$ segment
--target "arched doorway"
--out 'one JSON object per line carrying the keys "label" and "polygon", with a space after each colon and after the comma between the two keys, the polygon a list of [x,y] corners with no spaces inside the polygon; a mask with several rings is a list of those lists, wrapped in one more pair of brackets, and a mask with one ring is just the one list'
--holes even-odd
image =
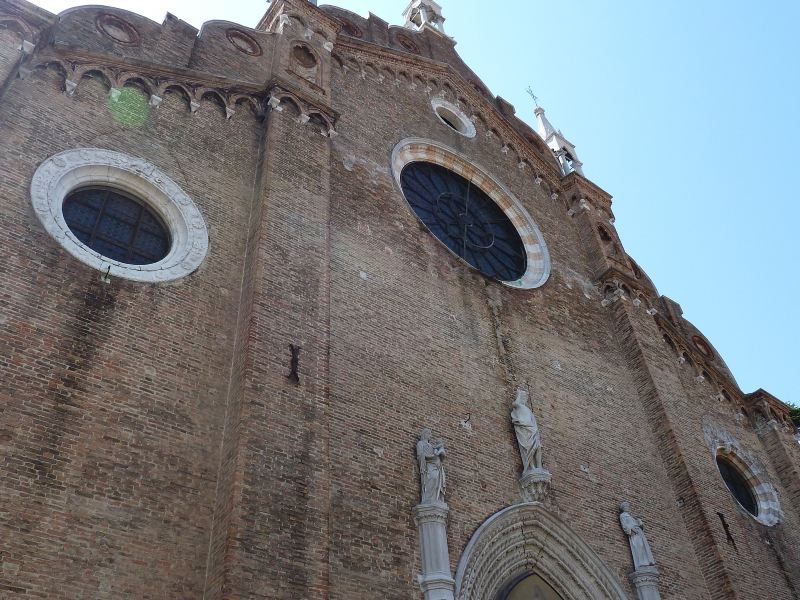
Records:
{"label": "arched doorway", "polygon": [[[538,503],[523,503],[506,508],[486,520],[472,537],[460,559],[456,575],[456,600],[591,600],[628,600],[617,578],[587,544],[566,524]],[[540,595],[525,596],[526,591],[536,592]]]}

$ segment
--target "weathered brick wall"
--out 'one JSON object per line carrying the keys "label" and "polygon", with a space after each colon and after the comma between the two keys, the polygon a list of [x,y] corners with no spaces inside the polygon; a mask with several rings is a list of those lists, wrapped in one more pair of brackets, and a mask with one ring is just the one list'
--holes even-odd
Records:
{"label": "weathered brick wall", "polygon": [[[28,598],[198,598],[202,595],[237,312],[259,128],[245,111],[229,122],[214,104],[205,102],[194,116],[181,97],[173,93],[138,126],[124,125],[125,115],[110,107],[107,90],[97,79],[84,80],[71,98],[60,92],[63,81],[53,70],[38,70],[26,80],[13,83],[0,109],[0,198],[3,289],[0,293],[3,320],[0,437],[3,457],[0,478],[3,571],[0,577],[4,591]],[[115,279],[110,285],[100,282],[99,273],[77,262],[43,231],[32,211],[28,190],[33,172],[41,161],[58,151],[78,147],[101,147],[148,159],[172,177],[197,203],[209,227],[211,252],[199,271],[172,284],[146,285]]]}
{"label": "weathered brick wall", "polygon": [[[618,501],[629,497],[648,525],[653,545],[664,559],[665,579],[678,580],[672,598],[704,597],[698,567],[692,562],[690,545],[675,507],[668,480],[648,432],[636,390],[614,336],[613,326],[601,306],[578,234],[561,202],[553,201],[484,130],[471,141],[451,131],[434,116],[424,89],[395,88],[392,81],[363,80],[351,72],[337,75],[335,107],[341,114],[333,159],[331,380],[334,438],[342,446],[334,456],[333,471],[342,490],[335,499],[333,520],[342,539],[333,554],[340,573],[332,582],[334,596],[358,595],[365,584],[389,597],[407,597],[413,576],[417,539],[410,511],[419,496],[412,452],[416,433],[427,424],[446,439],[448,450],[451,556],[454,565],[470,536],[483,520],[518,497],[516,480],[520,467],[507,414],[517,386],[529,384],[545,442],[545,464],[554,474],[553,506],[624,579],[630,569],[627,545],[616,520]],[[540,226],[553,256],[554,272],[549,283],[539,290],[518,292],[487,281],[461,263],[423,229],[395,186],[387,160],[396,142],[413,135],[440,140],[464,153],[512,188]],[[495,339],[498,327],[508,343],[501,352]],[[368,113],[358,99],[370,97]],[[469,418],[471,433],[459,425]]]}
{"label": "weathered brick wall", "polygon": [[17,66],[21,58],[21,53],[19,49],[23,37],[18,33],[0,24],[0,90],[2,90],[6,83],[15,72]]}
{"label": "weathered brick wall", "polygon": [[[610,256],[588,215],[567,216],[568,197],[550,197],[560,184],[551,159],[523,149],[526,130],[502,101],[487,100],[478,80],[459,90],[457,76],[399,50],[398,31],[376,17],[354,21],[367,39],[395,50],[390,61],[349,41],[328,54],[321,42],[333,38],[332,25],[311,7],[293,0],[295,14],[284,34],[250,31],[265,53],[247,57],[231,45],[224,21],[207,25],[196,42],[192,28],[172,16],[162,25],[134,19],[148,42],[139,50],[108,48],[92,25],[99,8],[71,12],[55,40],[125,60],[157,60],[158,68],[207,70],[211,75],[262,83],[274,75],[310,104],[330,105],[339,115],[334,139],[290,103],[258,120],[241,103],[231,119],[210,99],[192,115],[183,97],[169,92],[156,110],[135,89],[126,110],[111,100],[99,79],[83,79],[72,98],[62,93],[63,75],[42,68],[10,86],[0,104],[0,272],[6,284],[0,291],[0,395],[1,590],[13,598],[401,598],[418,597],[419,549],[411,510],[420,497],[413,448],[421,427],[430,425],[447,445],[449,541],[453,570],[472,533],[487,517],[518,500],[519,459],[508,415],[516,387],[529,387],[554,482],[548,507],[587,541],[633,595],[626,576],[633,569],[627,543],[618,523],[618,503],[626,498],[643,520],[661,572],[664,599],[794,598],[799,584],[796,491],[797,444],[785,433],[762,437],[686,365],[680,366],[652,315],[626,301],[604,307],[595,280],[606,267],[627,268],[623,255]],[[38,163],[60,150],[84,146],[108,148],[147,159],[169,174],[197,203],[209,226],[211,249],[200,271],[171,284],[101,283],[99,273],[74,260],[43,231],[30,207],[29,182]],[[552,278],[540,290],[518,291],[487,280],[449,253],[417,220],[394,183],[390,153],[401,139],[417,136],[444,142],[508,186],[540,226],[553,260]],[[724,486],[702,433],[709,420],[726,429],[759,458],[784,501],[785,523],[767,530],[742,512]],[[430,96],[443,93],[475,110],[478,136],[467,140],[441,123],[431,110]],[[409,36],[424,56],[447,61],[468,80],[471,74],[447,41],[429,33]],[[293,74],[290,53],[296,42],[309,43],[323,65],[313,83]],[[299,382],[290,381],[291,345],[299,347]],[[546,176],[541,186],[534,183],[532,168]]]}

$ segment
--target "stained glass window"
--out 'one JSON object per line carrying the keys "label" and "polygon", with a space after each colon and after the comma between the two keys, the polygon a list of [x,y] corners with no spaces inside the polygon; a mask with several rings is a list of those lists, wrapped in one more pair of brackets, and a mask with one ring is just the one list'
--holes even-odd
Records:
{"label": "stained glass window", "polygon": [[517,230],[503,210],[482,190],[463,177],[440,165],[424,162],[412,162],[403,169],[401,176],[401,185],[405,196],[418,218],[422,221],[432,234],[463,260],[489,277],[502,281],[516,281],[526,272],[527,260],[524,245]]}
{"label": "stained glass window", "polygon": [[137,265],[151,264],[159,261],[166,256],[170,248],[170,238],[168,230],[162,221],[150,208],[140,201],[120,191],[106,188],[93,187],[79,190],[67,196],[62,209],[66,223],[74,235],[87,246],[106,257],[123,263]]}
{"label": "stained glass window", "polygon": [[717,457],[717,465],[724,481],[729,490],[740,504],[749,512],[754,516],[758,516],[758,506],[750,486],[746,479],[738,469],[728,461],[721,457]]}

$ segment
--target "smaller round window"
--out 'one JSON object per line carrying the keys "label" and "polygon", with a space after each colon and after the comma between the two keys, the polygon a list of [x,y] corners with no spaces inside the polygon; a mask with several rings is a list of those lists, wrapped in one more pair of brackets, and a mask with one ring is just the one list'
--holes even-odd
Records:
{"label": "smaller round window", "polygon": [[93,250],[106,257],[124,264],[137,265],[153,264],[161,260],[168,254],[170,247],[170,237],[167,229],[160,217],[144,203],[132,196],[110,188],[93,187],[78,190],[69,194],[65,200],[62,209],[66,224],[77,239]]}
{"label": "smaller round window", "polygon": [[718,456],[716,460],[718,468],[727,487],[741,506],[754,516],[758,517],[758,505],[750,484],[744,476],[736,467],[723,457]]}
{"label": "smaller round window", "polygon": [[476,137],[476,129],[474,124],[458,106],[441,98],[436,98],[432,100],[432,108],[439,119],[446,125],[460,134],[470,138]]}

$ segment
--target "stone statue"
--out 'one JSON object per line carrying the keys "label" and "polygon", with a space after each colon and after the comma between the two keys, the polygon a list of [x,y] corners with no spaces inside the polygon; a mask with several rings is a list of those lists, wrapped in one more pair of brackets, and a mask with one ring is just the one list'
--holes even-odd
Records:
{"label": "stone statue", "polygon": [[650,567],[655,565],[655,561],[650,547],[643,530],[643,522],[630,514],[630,504],[627,502],[622,502],[619,507],[620,511],[619,519],[622,528],[628,537],[635,569],[638,570],[643,567]]}
{"label": "stone statue", "polygon": [[518,389],[511,413],[511,419],[514,426],[523,465],[523,474],[533,471],[542,471],[542,447],[538,425],[535,416],[528,406],[527,402],[528,394],[525,390]]}
{"label": "stone statue", "polygon": [[442,440],[431,440],[432,431],[426,427],[421,433],[416,449],[421,481],[421,504],[443,504],[446,485],[444,467],[441,461],[446,454]]}

